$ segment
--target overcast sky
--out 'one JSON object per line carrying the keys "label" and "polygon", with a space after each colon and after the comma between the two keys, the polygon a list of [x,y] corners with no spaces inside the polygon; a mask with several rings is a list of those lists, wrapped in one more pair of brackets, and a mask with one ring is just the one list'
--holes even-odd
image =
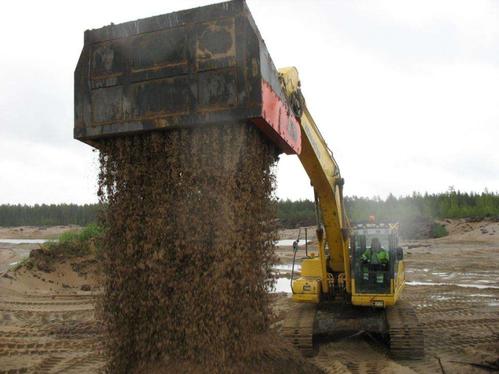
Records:
{"label": "overcast sky", "polygon": [[[277,67],[294,65],[299,69],[303,92],[310,110],[341,167],[347,195],[378,196],[444,191],[450,186],[467,191],[499,190],[499,1],[418,0],[414,1],[248,0],[248,4]],[[72,139],[73,121],[73,72],[83,45],[83,30],[208,4],[213,1],[194,0],[172,1],[89,1],[20,1],[3,4],[0,28],[0,203],[84,203],[96,201],[97,154],[91,148]],[[312,193],[307,177],[295,156],[283,156],[278,167],[278,198],[311,198]]]}

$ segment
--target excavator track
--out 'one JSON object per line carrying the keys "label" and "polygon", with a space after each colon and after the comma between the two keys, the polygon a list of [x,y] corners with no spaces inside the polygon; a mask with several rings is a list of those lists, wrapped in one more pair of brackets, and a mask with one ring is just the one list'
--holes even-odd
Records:
{"label": "excavator track", "polygon": [[400,300],[395,306],[388,308],[386,314],[388,326],[390,348],[391,354],[394,358],[401,359],[421,359],[424,355],[424,338],[423,331],[416,314],[412,306],[408,302]]}
{"label": "excavator track", "polygon": [[288,315],[284,322],[282,329],[283,334],[293,345],[296,348],[306,357],[312,357],[314,354],[313,335],[316,311],[316,306],[313,304],[298,304]]}

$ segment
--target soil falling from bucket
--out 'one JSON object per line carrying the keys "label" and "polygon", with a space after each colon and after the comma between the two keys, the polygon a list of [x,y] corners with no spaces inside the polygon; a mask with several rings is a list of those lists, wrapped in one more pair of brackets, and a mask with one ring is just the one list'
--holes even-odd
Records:
{"label": "soil falling from bucket", "polygon": [[256,129],[243,123],[192,129],[180,129],[105,140],[100,147],[99,198],[107,207],[101,218],[107,229],[103,254],[105,278],[105,292],[103,298],[103,317],[107,331],[108,372],[126,372],[135,370],[146,363],[172,359],[188,362],[213,371],[236,371],[234,362],[239,362],[253,351],[256,337],[268,331],[271,315],[268,290],[273,283],[272,266],[275,262],[273,246],[276,232],[272,224],[275,211],[273,196],[275,180],[272,170],[277,160],[277,149]]}

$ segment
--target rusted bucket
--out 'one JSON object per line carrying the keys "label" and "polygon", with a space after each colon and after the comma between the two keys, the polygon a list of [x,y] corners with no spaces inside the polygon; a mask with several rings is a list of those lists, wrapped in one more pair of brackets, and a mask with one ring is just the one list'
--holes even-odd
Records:
{"label": "rusted bucket", "polygon": [[301,145],[300,127],[288,104],[281,87],[276,69],[245,2],[237,0],[104,27],[85,31],[84,46],[75,71],[75,111],[74,138],[99,147],[99,139],[157,130],[191,126],[201,126],[243,121],[257,126],[286,153],[300,153]]}

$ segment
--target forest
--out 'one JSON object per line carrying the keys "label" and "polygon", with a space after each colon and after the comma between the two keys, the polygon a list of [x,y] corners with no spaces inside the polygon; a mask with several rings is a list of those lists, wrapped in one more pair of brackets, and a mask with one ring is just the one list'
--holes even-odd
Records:
{"label": "forest", "polygon": [[27,205],[10,205],[0,205],[0,226],[45,226],[66,225],[73,224],[83,226],[96,222],[97,213],[99,209],[98,204],[87,204],[83,205],[71,204],[53,204],[49,205],[45,204]]}
{"label": "forest", "polygon": [[[414,193],[410,196],[396,197],[390,194],[385,200],[378,197],[370,198],[353,196],[345,198],[345,204],[348,216],[352,222],[366,222],[371,215],[381,222],[405,222],[424,221],[449,218],[495,218],[499,217],[499,194],[486,191],[482,193],[465,193],[451,189],[448,193],[426,194]],[[316,222],[314,203],[308,200],[302,200],[296,201],[287,200],[278,202],[278,217],[282,226],[289,227],[312,225]]]}
{"label": "forest", "polygon": [[[447,193],[429,194],[414,193],[408,196],[398,197],[391,195],[384,199],[377,197],[371,198],[352,196],[345,198],[345,204],[348,215],[352,222],[359,222],[366,221],[369,216],[375,216],[377,221],[402,222],[427,221],[437,219],[470,217],[475,218],[499,218],[499,194],[486,191],[479,193],[470,193],[457,191],[450,189]],[[87,204],[83,205],[69,204],[48,205],[44,204],[31,206],[27,205],[0,205],[0,226],[45,226],[73,224],[83,226],[96,222],[99,209],[99,204]],[[314,204],[311,200],[278,200],[277,205],[277,214],[281,227],[289,228],[314,225],[316,221],[316,216]]]}

